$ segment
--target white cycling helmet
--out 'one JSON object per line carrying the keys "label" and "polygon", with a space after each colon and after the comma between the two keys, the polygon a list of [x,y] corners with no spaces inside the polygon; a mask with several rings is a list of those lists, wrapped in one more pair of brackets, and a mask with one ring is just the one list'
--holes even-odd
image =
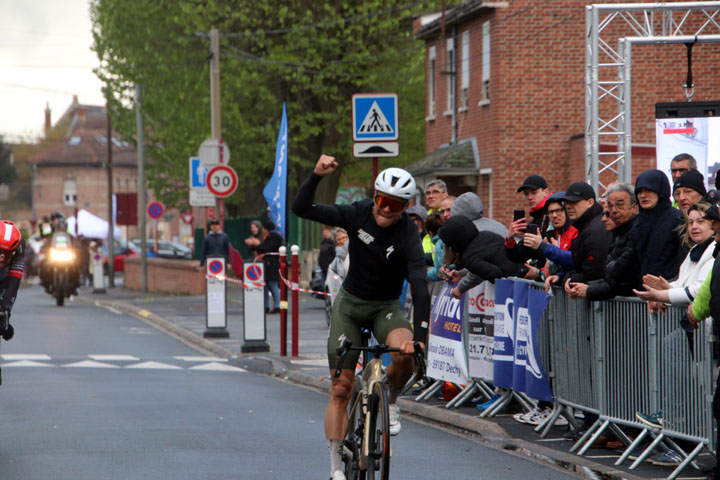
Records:
{"label": "white cycling helmet", "polygon": [[408,200],[415,195],[416,187],[415,181],[410,173],[402,169],[393,167],[386,169],[379,173],[375,181],[375,190],[378,192]]}

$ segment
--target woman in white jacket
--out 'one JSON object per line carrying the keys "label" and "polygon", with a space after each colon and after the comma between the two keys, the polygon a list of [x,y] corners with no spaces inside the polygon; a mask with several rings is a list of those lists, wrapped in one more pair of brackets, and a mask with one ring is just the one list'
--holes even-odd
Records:
{"label": "woman in white jacket", "polygon": [[[693,301],[700,287],[711,271],[715,260],[713,254],[716,244],[713,237],[712,221],[704,218],[705,212],[711,206],[706,203],[696,203],[691,206],[685,215],[684,236],[691,249],[680,267],[678,279],[670,283],[662,277],[647,275],[643,276],[643,291],[634,290],[637,296],[649,302],[649,309],[653,312],[664,312],[666,304],[679,305],[687,305]],[[677,337],[687,337],[692,345],[692,336],[683,327],[675,330],[664,337],[662,351],[665,369],[679,377],[686,377],[691,374],[688,359],[678,357],[680,351],[676,347],[684,342]],[[662,428],[663,411],[648,414],[636,411],[636,418],[642,423],[655,428]],[[649,462],[673,462],[659,464],[674,465],[682,460],[673,449],[655,454]],[[690,356],[692,349],[690,344]]]}
{"label": "woman in white jacket", "polygon": [[714,261],[713,253],[716,243],[713,239],[712,221],[703,218],[710,205],[706,203],[696,203],[691,206],[685,215],[684,236],[691,249],[680,268],[677,280],[670,282],[661,277],[646,274],[643,278],[643,287],[645,291],[634,290],[635,294],[640,298],[649,302],[650,311],[664,311],[665,304],[680,305],[687,305],[693,301],[700,287],[711,271]]}

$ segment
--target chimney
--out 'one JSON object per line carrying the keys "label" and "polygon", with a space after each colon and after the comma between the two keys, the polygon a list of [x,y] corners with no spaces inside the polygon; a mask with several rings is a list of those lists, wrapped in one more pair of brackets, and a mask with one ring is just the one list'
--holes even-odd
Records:
{"label": "chimney", "polygon": [[49,108],[49,103],[50,102],[46,103],[45,116],[45,123],[44,125],[45,133],[49,132],[52,126],[51,121],[51,111]]}

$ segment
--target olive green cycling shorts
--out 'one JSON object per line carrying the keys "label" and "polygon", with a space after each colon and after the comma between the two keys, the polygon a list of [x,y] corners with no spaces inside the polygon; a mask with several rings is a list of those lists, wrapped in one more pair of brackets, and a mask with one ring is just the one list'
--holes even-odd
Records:
{"label": "olive green cycling shorts", "polygon": [[[385,343],[388,335],[392,330],[402,328],[412,331],[411,325],[405,316],[399,299],[389,300],[363,300],[350,294],[341,287],[333,304],[332,317],[328,340],[328,358],[330,369],[334,371],[337,365],[337,348],[340,347],[344,338],[351,340],[354,347],[362,346],[362,340],[361,327],[369,327],[380,344]],[[355,369],[360,352],[350,350],[343,363],[343,369]]]}

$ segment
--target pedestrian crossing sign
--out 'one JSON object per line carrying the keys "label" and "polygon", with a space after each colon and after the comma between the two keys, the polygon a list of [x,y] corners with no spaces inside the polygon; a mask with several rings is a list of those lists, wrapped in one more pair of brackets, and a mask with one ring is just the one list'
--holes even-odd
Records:
{"label": "pedestrian crossing sign", "polygon": [[353,94],[352,101],[353,139],[359,141],[377,142],[382,141],[394,141],[398,139],[398,107],[397,94],[391,93],[369,93],[365,94]]}

